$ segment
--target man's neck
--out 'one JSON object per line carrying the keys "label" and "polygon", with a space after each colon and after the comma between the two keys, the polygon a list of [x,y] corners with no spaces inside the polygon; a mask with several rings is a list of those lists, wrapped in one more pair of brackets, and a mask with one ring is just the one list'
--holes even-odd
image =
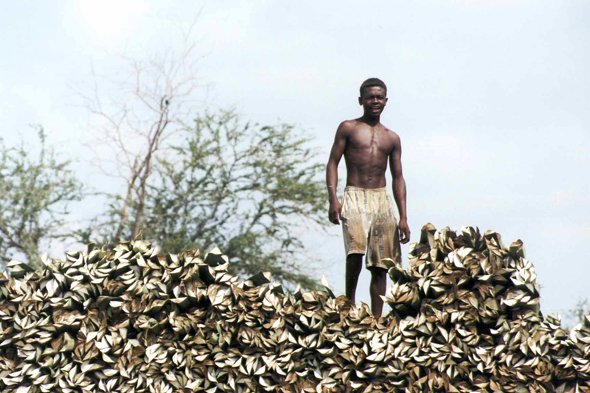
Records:
{"label": "man's neck", "polygon": [[380,116],[370,116],[366,114],[362,114],[364,115],[358,119],[359,121],[363,122],[372,127],[373,127],[379,124],[380,122]]}

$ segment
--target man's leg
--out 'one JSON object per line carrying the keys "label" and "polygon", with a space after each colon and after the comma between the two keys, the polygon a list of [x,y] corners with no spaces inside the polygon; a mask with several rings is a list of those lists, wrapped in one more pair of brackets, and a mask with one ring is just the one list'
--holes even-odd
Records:
{"label": "man's leg", "polygon": [[353,304],[355,301],[355,294],[359,276],[362,269],[362,260],[363,254],[348,254],[346,261],[346,296]]}
{"label": "man's leg", "polygon": [[370,291],[372,311],[376,319],[380,318],[382,314],[383,300],[380,296],[385,294],[386,290],[387,274],[387,270],[382,268],[376,267],[370,267],[371,275]]}

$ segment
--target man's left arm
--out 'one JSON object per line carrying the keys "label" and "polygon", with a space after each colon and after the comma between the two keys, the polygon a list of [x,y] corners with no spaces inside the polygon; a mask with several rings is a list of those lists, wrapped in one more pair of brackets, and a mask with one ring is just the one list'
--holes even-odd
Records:
{"label": "man's left arm", "polygon": [[399,225],[400,238],[400,242],[404,244],[410,241],[410,230],[407,222],[406,199],[406,185],[403,173],[401,159],[401,139],[394,133],[394,147],[389,157],[390,169],[392,176],[392,183],[393,193],[400,215]]}

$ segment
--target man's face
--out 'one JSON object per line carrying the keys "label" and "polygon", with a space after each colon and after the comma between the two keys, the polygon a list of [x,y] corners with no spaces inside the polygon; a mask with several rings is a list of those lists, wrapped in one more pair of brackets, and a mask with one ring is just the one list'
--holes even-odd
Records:
{"label": "man's face", "polygon": [[372,86],[363,89],[362,95],[359,99],[359,104],[363,106],[365,114],[373,116],[377,116],[382,113],[387,102],[386,91],[383,87],[376,86]]}

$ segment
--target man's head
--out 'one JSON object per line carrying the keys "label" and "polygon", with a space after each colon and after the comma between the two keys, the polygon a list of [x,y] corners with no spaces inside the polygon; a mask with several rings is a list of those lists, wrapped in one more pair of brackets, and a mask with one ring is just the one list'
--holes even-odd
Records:
{"label": "man's head", "polygon": [[362,83],[360,87],[360,96],[362,99],[364,93],[367,88],[372,87],[380,87],[384,89],[385,91],[385,95],[387,92],[387,88],[384,82],[377,78],[369,78]]}
{"label": "man's head", "polygon": [[382,80],[375,78],[369,78],[361,84],[360,91],[359,103],[364,109],[364,115],[374,118],[378,118],[383,111],[387,102],[387,87]]}

